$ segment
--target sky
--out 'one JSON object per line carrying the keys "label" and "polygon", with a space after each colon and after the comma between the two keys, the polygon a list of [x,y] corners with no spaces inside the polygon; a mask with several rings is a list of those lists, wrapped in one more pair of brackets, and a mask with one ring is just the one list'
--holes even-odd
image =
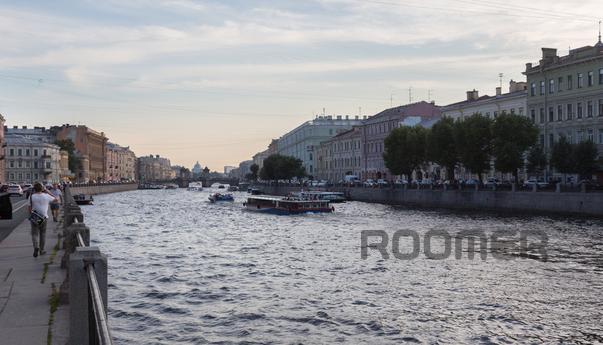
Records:
{"label": "sky", "polygon": [[596,43],[603,7],[598,0],[534,0],[530,1],[460,0],[154,0],[0,1],[0,111],[9,126],[47,126],[65,124],[83,124],[105,133],[111,142],[130,147],[137,155],[158,154],[189,168],[197,161],[217,171],[240,162],[265,149],[272,140],[319,114],[348,115],[372,115],[392,106],[425,100],[444,105],[465,99],[465,90],[477,89],[482,94],[494,94],[502,72],[504,88],[510,80],[522,81],[526,62],[538,63],[542,47],[558,48],[561,55],[569,49]]}

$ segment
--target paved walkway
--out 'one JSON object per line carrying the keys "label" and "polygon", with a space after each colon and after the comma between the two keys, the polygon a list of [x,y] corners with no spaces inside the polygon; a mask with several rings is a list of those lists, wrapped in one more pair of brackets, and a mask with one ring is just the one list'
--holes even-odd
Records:
{"label": "paved walkway", "polygon": [[[60,263],[63,251],[56,252],[54,248],[58,241],[59,223],[55,223],[50,219],[46,235],[46,249],[47,254],[34,258],[30,232],[30,225],[28,220],[21,222],[5,239],[0,241],[0,345],[29,345],[46,344],[50,331],[52,332],[51,343],[62,345],[67,343],[69,318],[68,306],[60,306],[54,314],[53,326],[49,327],[49,322],[51,315],[49,301],[54,287],[58,290],[66,275],[66,270],[60,270]],[[44,274],[46,263],[48,268]]]}

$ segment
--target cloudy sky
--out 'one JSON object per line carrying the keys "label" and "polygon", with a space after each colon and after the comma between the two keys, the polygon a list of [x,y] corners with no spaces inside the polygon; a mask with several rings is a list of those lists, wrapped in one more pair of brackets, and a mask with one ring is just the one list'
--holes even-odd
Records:
{"label": "cloudy sky", "polygon": [[477,88],[481,94],[492,94],[499,82],[498,73],[504,73],[504,80],[525,80],[521,74],[526,62],[538,62],[541,46],[557,47],[563,55],[572,48],[596,43],[598,17],[603,17],[602,0],[533,0],[529,2],[513,0],[278,0],[114,0],[46,1],[0,1],[0,110],[9,125],[47,126],[61,123],[84,124],[107,134],[111,141],[131,147],[138,155],[159,154],[189,168],[196,160],[216,171],[239,162],[264,149],[270,141],[324,110],[329,114],[370,115],[393,105],[408,103],[410,87],[413,101],[433,99],[439,106],[464,99],[466,90]]}

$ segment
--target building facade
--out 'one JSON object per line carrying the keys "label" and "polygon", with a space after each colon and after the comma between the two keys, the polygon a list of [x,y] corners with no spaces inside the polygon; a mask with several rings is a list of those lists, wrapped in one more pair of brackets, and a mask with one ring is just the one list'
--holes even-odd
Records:
{"label": "building facade", "polygon": [[66,124],[60,127],[50,128],[56,132],[56,139],[61,140],[70,139],[74,144],[76,153],[80,158],[81,163],[79,169],[75,172],[75,179],[79,182],[100,181],[104,179],[106,175],[106,145],[108,140],[104,133],[95,131],[85,126],[74,126]]}
{"label": "building facade", "polygon": [[332,138],[325,141],[320,144],[317,151],[316,173],[317,179],[335,182],[343,181],[346,175],[354,175],[360,177],[362,172],[363,156],[362,128],[359,125],[349,130],[338,134]]}
{"label": "building facade", "polygon": [[3,183],[7,181],[5,167],[5,152],[4,147],[5,141],[4,136],[5,138],[5,129],[4,125],[5,123],[5,119],[0,113],[0,183]]}
{"label": "building facade", "polygon": [[362,173],[361,179],[380,179],[393,180],[394,178],[386,167],[383,157],[384,149],[384,141],[393,129],[405,125],[415,125],[423,123],[427,126],[438,120],[441,116],[440,108],[433,103],[421,101],[419,102],[388,109],[368,118],[362,125],[363,159]]}
{"label": "building facade", "polygon": [[502,93],[500,87],[497,87],[495,96],[491,96],[485,95],[480,97],[477,90],[468,91],[466,100],[442,107],[441,112],[442,116],[450,117],[455,119],[460,118],[464,118],[478,113],[491,118],[495,118],[499,114],[505,113],[514,114],[525,116],[527,107],[527,83],[523,82],[516,82],[511,79],[508,93]]}
{"label": "building facade", "polygon": [[135,154],[127,147],[123,147],[113,143],[108,142],[106,145],[106,173],[105,180],[114,182],[129,181],[135,181],[137,173],[136,166],[137,160]]}
{"label": "building facade", "polygon": [[150,155],[137,158],[138,180],[142,183],[166,181],[173,179],[175,177],[175,173],[171,168],[171,164],[169,159],[161,157],[158,155]]}
{"label": "building facade", "polygon": [[58,183],[61,179],[61,172],[60,159],[61,161],[60,147],[56,145],[28,138],[18,135],[7,135],[5,138],[6,145],[5,149],[6,155],[4,162],[5,166],[5,179],[7,183],[14,183],[19,184],[28,183],[32,184],[36,182],[51,183]]}
{"label": "building facade", "polygon": [[282,155],[291,156],[300,159],[308,175],[313,176],[316,172],[316,164],[315,155],[320,143],[331,138],[339,133],[346,131],[357,125],[361,125],[361,120],[357,115],[354,119],[347,116],[317,116],[314,120],[306,122],[279,138],[276,145],[278,153]]}
{"label": "building facade", "polygon": [[571,143],[576,143],[587,140],[591,140],[598,145],[599,153],[603,153],[603,44],[599,36],[599,42],[593,46],[587,46],[571,50],[568,55],[558,57],[556,49],[548,48],[542,48],[542,58],[537,66],[527,62],[524,74],[527,76],[528,87],[527,108],[533,122],[539,126],[540,132],[539,142],[548,154],[552,147],[560,137],[564,137]]}

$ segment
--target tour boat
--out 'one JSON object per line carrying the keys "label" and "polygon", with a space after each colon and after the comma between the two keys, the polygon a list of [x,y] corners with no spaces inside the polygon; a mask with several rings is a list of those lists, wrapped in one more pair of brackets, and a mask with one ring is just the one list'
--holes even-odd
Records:
{"label": "tour boat", "polygon": [[189,191],[202,191],[203,189],[202,182],[190,182],[187,189]]}
{"label": "tour boat", "polygon": [[79,205],[92,205],[94,200],[92,196],[87,195],[83,194],[78,194],[73,196],[75,202]]}
{"label": "tour boat", "polygon": [[244,205],[247,210],[268,213],[285,215],[294,214],[310,213],[329,212],[333,212],[334,208],[330,206],[330,202],[326,200],[311,200],[294,197],[264,196],[250,196]]}
{"label": "tour boat", "polygon": [[329,201],[332,203],[341,203],[347,200],[343,192],[338,192],[315,191],[303,191],[296,193],[292,194],[303,199],[314,200],[320,200]]}
{"label": "tour boat", "polygon": [[234,201],[234,198],[232,194],[226,194],[216,193],[212,193],[208,198],[213,204],[213,202],[222,201]]}

